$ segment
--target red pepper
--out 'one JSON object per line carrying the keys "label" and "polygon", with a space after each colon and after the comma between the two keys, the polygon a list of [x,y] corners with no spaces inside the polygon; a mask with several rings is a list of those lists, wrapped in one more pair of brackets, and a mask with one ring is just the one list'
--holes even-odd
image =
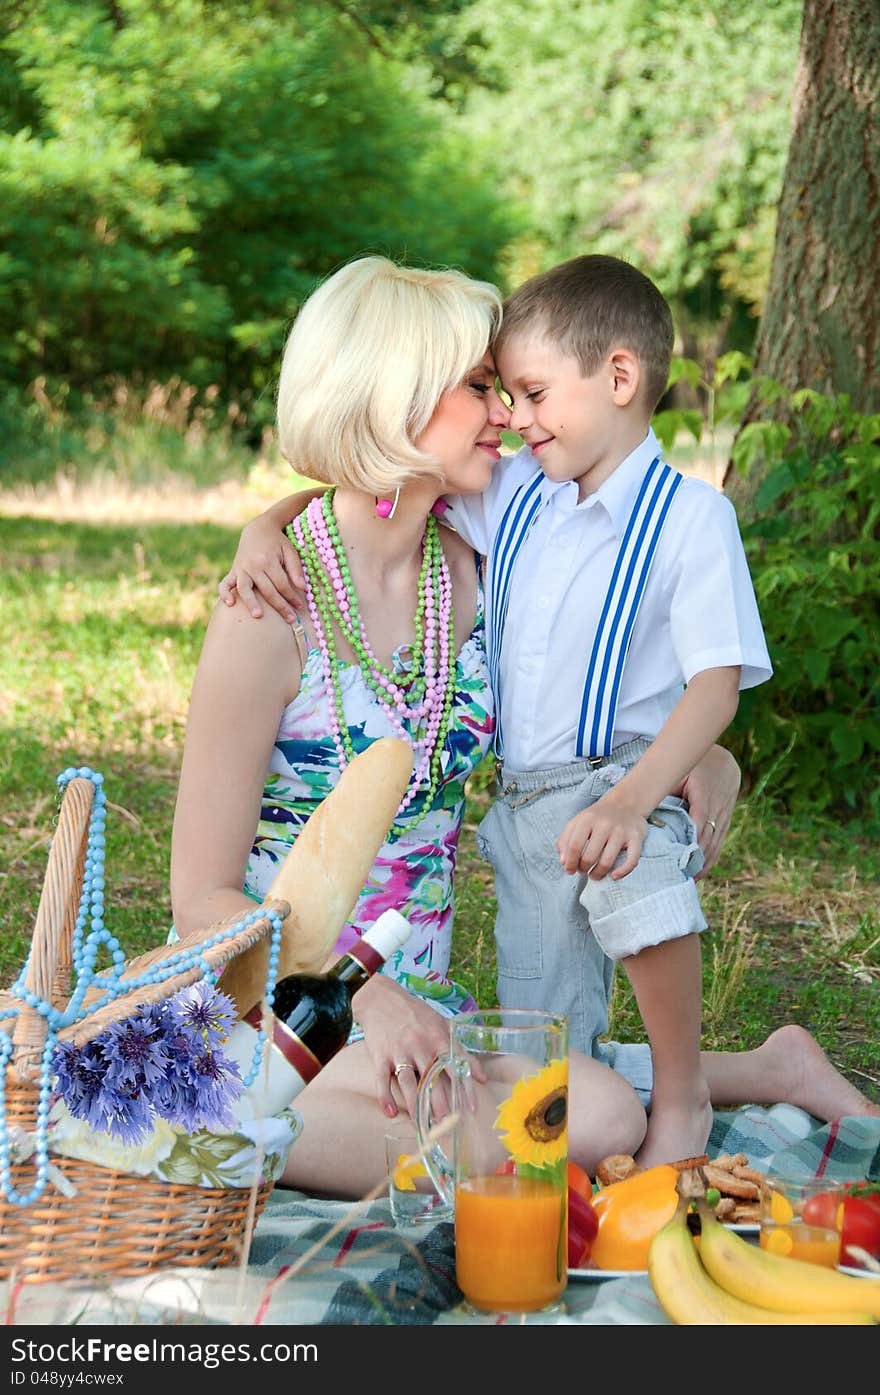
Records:
{"label": "red pepper", "polygon": [[590,1258],[593,1242],[598,1231],[599,1221],[591,1203],[576,1188],[568,1187],[568,1268],[578,1269],[585,1267]]}

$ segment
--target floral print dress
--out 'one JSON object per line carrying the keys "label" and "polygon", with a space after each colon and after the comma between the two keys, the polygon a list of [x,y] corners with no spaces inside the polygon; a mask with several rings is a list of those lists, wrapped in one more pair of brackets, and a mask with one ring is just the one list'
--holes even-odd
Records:
{"label": "floral print dress", "polygon": [[[476,624],[457,656],[453,710],[443,753],[441,781],[427,810],[423,789],[394,824],[335,948],[344,953],[386,908],[393,907],[408,918],[413,928],[409,941],[384,965],[384,972],[449,1016],[476,1006],[472,998],[448,978],[453,922],[453,882],[463,813],[465,781],[489,749],[496,721],[485,649],[483,594],[479,585]],[[263,795],[260,820],[246,872],[245,891],[259,901],[265,898],[277,870],[310,815],[340,779],[340,765],[333,739],[320,650],[312,646],[308,651],[299,692],[282,715]],[[357,664],[340,663],[339,672],[345,717],[355,754],[380,737],[397,735]],[[393,660],[395,672],[404,673],[413,667],[410,646],[396,649]]]}

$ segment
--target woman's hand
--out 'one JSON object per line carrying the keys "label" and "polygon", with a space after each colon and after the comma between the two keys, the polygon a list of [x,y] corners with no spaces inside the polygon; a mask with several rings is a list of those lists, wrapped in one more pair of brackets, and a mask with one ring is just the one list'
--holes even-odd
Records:
{"label": "woman's hand", "polygon": [[722,747],[714,744],[703,758],[674,793],[688,801],[690,815],[694,822],[704,857],[704,867],[694,880],[699,880],[709,872],[716,862],[722,845],[729,830],[741,782],[741,771],[733,756]]}
{"label": "woman's hand", "polygon": [[[356,1014],[364,1030],[365,1040],[375,1072],[378,1103],[387,1117],[396,1117],[401,1104],[415,1120],[417,1082],[435,1056],[447,1051],[449,1040],[449,1021],[386,975],[377,974],[357,993]],[[435,1088],[433,1105],[435,1116],[448,1112],[441,1075]]]}

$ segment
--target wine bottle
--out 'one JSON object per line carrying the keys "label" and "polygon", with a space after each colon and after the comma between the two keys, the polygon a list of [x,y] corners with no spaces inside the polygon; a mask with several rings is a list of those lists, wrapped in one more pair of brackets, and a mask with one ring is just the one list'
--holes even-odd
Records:
{"label": "wine bottle", "polygon": [[257,1004],[241,1018],[221,1047],[224,1055],[238,1064],[243,1080],[251,1071],[261,1026],[270,1038],[254,1079],[231,1108],[239,1120],[272,1115],[288,1105],[346,1043],[353,1023],[352,997],[409,937],[412,927],[402,915],[391,908],[382,913],[358,941],[324,974],[293,974],[279,980],[275,987],[272,1012],[263,1020],[262,1004]]}

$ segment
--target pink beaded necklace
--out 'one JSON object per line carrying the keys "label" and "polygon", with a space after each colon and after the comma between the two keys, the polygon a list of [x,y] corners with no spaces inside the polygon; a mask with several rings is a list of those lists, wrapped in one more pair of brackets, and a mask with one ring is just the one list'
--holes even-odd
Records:
{"label": "pink beaded necklace", "polygon": [[451,578],[434,517],[428,516],[423,539],[411,670],[406,676],[379,662],[368,637],[335,518],[332,489],[316,500],[286,530],[303,563],[308,607],[322,659],[323,680],[330,714],[331,733],[342,770],[353,757],[354,751],[344,711],[335,638],[337,628],[355,654],[364,679],[383,706],[395,733],[410,745],[414,753],[414,773],[398,811],[398,817],[409,807],[421,786],[427,788],[421,812],[429,808],[439,784],[443,749],[451,718],[454,684],[454,626]]}

